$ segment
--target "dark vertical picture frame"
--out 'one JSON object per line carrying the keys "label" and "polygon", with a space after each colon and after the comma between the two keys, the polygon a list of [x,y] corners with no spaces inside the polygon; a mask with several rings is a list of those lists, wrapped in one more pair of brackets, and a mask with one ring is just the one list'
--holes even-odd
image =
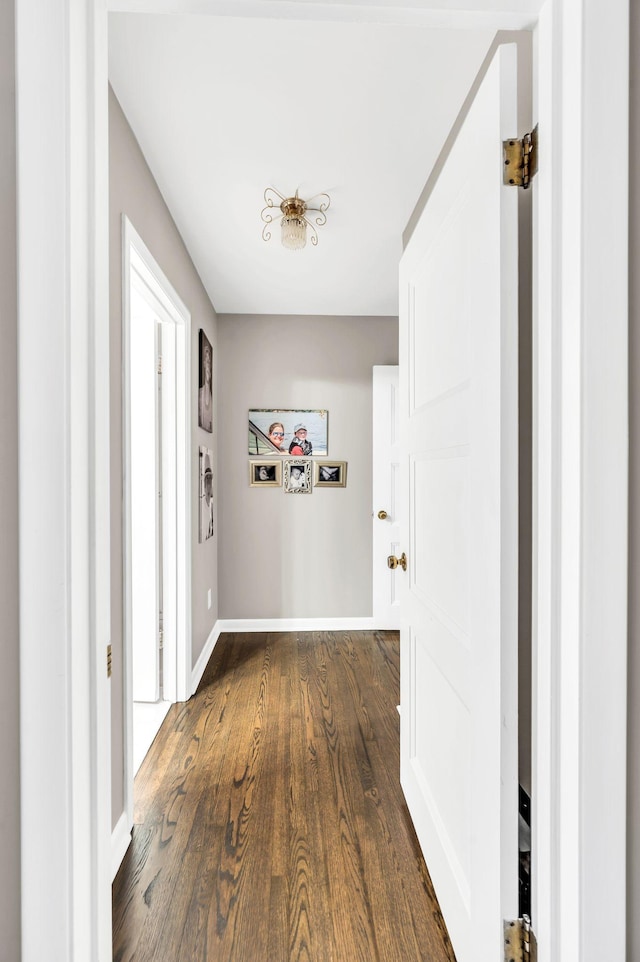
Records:
{"label": "dark vertical picture frame", "polygon": [[212,433],[213,413],[213,392],[212,388],[213,354],[212,347],[204,331],[200,328],[199,335],[199,378],[198,401],[198,425],[207,432]]}

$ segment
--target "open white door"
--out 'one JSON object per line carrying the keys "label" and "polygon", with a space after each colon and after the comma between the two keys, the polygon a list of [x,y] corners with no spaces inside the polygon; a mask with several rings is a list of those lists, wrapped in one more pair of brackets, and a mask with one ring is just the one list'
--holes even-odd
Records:
{"label": "open white door", "polygon": [[403,255],[400,272],[400,415],[403,497],[402,547],[408,555],[408,572],[395,571],[401,586],[401,775],[404,792],[459,962],[495,962],[503,957],[502,918],[517,917],[517,587],[517,412],[517,189],[502,186],[502,140],[516,135],[516,47],[500,46],[486,72]]}

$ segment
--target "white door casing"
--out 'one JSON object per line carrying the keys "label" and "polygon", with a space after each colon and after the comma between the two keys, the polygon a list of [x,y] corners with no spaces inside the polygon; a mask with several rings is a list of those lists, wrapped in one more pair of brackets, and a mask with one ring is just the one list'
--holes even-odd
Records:
{"label": "white door casing", "polygon": [[[387,556],[400,553],[399,518],[398,514],[399,474],[398,365],[375,365],[373,369],[373,463],[372,501],[373,547],[373,619],[376,628],[400,629],[400,610],[397,579],[387,564]],[[379,511],[386,511],[387,518],[379,518]]]}
{"label": "white door casing", "polygon": [[[534,115],[542,136],[539,172],[533,183],[534,216],[533,413],[533,708],[532,909],[541,961],[589,962],[626,957],[626,662],[628,399],[628,188],[629,4],[624,0],[547,0],[539,14],[535,39]],[[611,142],[616,141],[616,177],[611,179]]]}
{"label": "white door casing", "polygon": [[517,815],[517,613],[518,571],[517,380],[518,286],[517,255],[517,190],[502,186],[502,141],[513,134],[517,124],[516,45],[504,45],[494,55],[403,256],[400,269],[400,371],[402,474],[402,545],[408,556],[408,574],[396,573],[401,582],[401,775],[403,788],[459,962],[489,962],[501,956],[503,919],[517,915]]}
{"label": "white door casing", "polygon": [[[107,63],[107,15],[103,2],[23,0],[15,5],[17,154],[20,534],[20,825],[6,827],[21,834],[22,961],[48,958],[52,962],[107,962],[111,959],[110,846],[110,720],[111,684],[107,674],[107,648],[110,638],[109,349]],[[34,506],[43,504],[44,522]],[[14,96],[7,77],[6,97]]]}
{"label": "white door casing", "polygon": [[[162,324],[163,364],[162,422],[163,536],[163,615],[166,627],[166,656],[163,663],[163,699],[171,701],[185,701],[191,696],[191,453],[191,315],[127,217],[123,216],[122,224],[123,278],[123,402],[124,528],[124,673],[125,791],[124,806],[128,827],[133,825],[133,778],[134,774],[133,721],[132,595],[131,588],[132,551],[131,428],[128,413],[131,407],[130,328],[132,321],[132,285],[147,302]],[[114,859],[112,871],[117,869],[118,860]]]}
{"label": "white door casing", "polygon": [[131,546],[131,613],[132,691],[134,701],[155,702],[159,697],[159,623],[158,570],[160,564],[158,530],[159,515],[157,494],[159,482],[158,460],[157,377],[157,343],[159,322],[136,288],[134,271],[131,288],[131,323],[129,327],[129,351],[131,378],[129,419],[130,426]]}

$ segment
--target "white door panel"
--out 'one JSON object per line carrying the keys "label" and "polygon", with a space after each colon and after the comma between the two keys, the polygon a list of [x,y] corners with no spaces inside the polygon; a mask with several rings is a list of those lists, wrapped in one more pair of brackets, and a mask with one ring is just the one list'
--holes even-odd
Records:
{"label": "white door panel", "polygon": [[401,733],[401,774],[405,794],[459,962],[493,962],[502,957],[502,919],[517,914],[517,387],[517,190],[502,186],[502,140],[516,133],[516,49],[511,45],[500,48],[487,72],[402,258],[400,274],[400,418],[403,487],[401,543],[408,555],[408,571],[394,574],[402,590]]}

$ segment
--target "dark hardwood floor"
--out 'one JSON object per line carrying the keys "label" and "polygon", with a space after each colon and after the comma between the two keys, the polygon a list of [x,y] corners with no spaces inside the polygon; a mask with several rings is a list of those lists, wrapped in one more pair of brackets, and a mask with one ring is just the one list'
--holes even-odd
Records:
{"label": "dark hardwood floor", "polygon": [[221,635],[196,695],[187,703],[172,707],[136,779],[134,838],[113,886],[114,958],[118,962],[440,962],[455,962],[433,889],[412,828],[399,783],[399,640],[396,632],[306,632]]}

